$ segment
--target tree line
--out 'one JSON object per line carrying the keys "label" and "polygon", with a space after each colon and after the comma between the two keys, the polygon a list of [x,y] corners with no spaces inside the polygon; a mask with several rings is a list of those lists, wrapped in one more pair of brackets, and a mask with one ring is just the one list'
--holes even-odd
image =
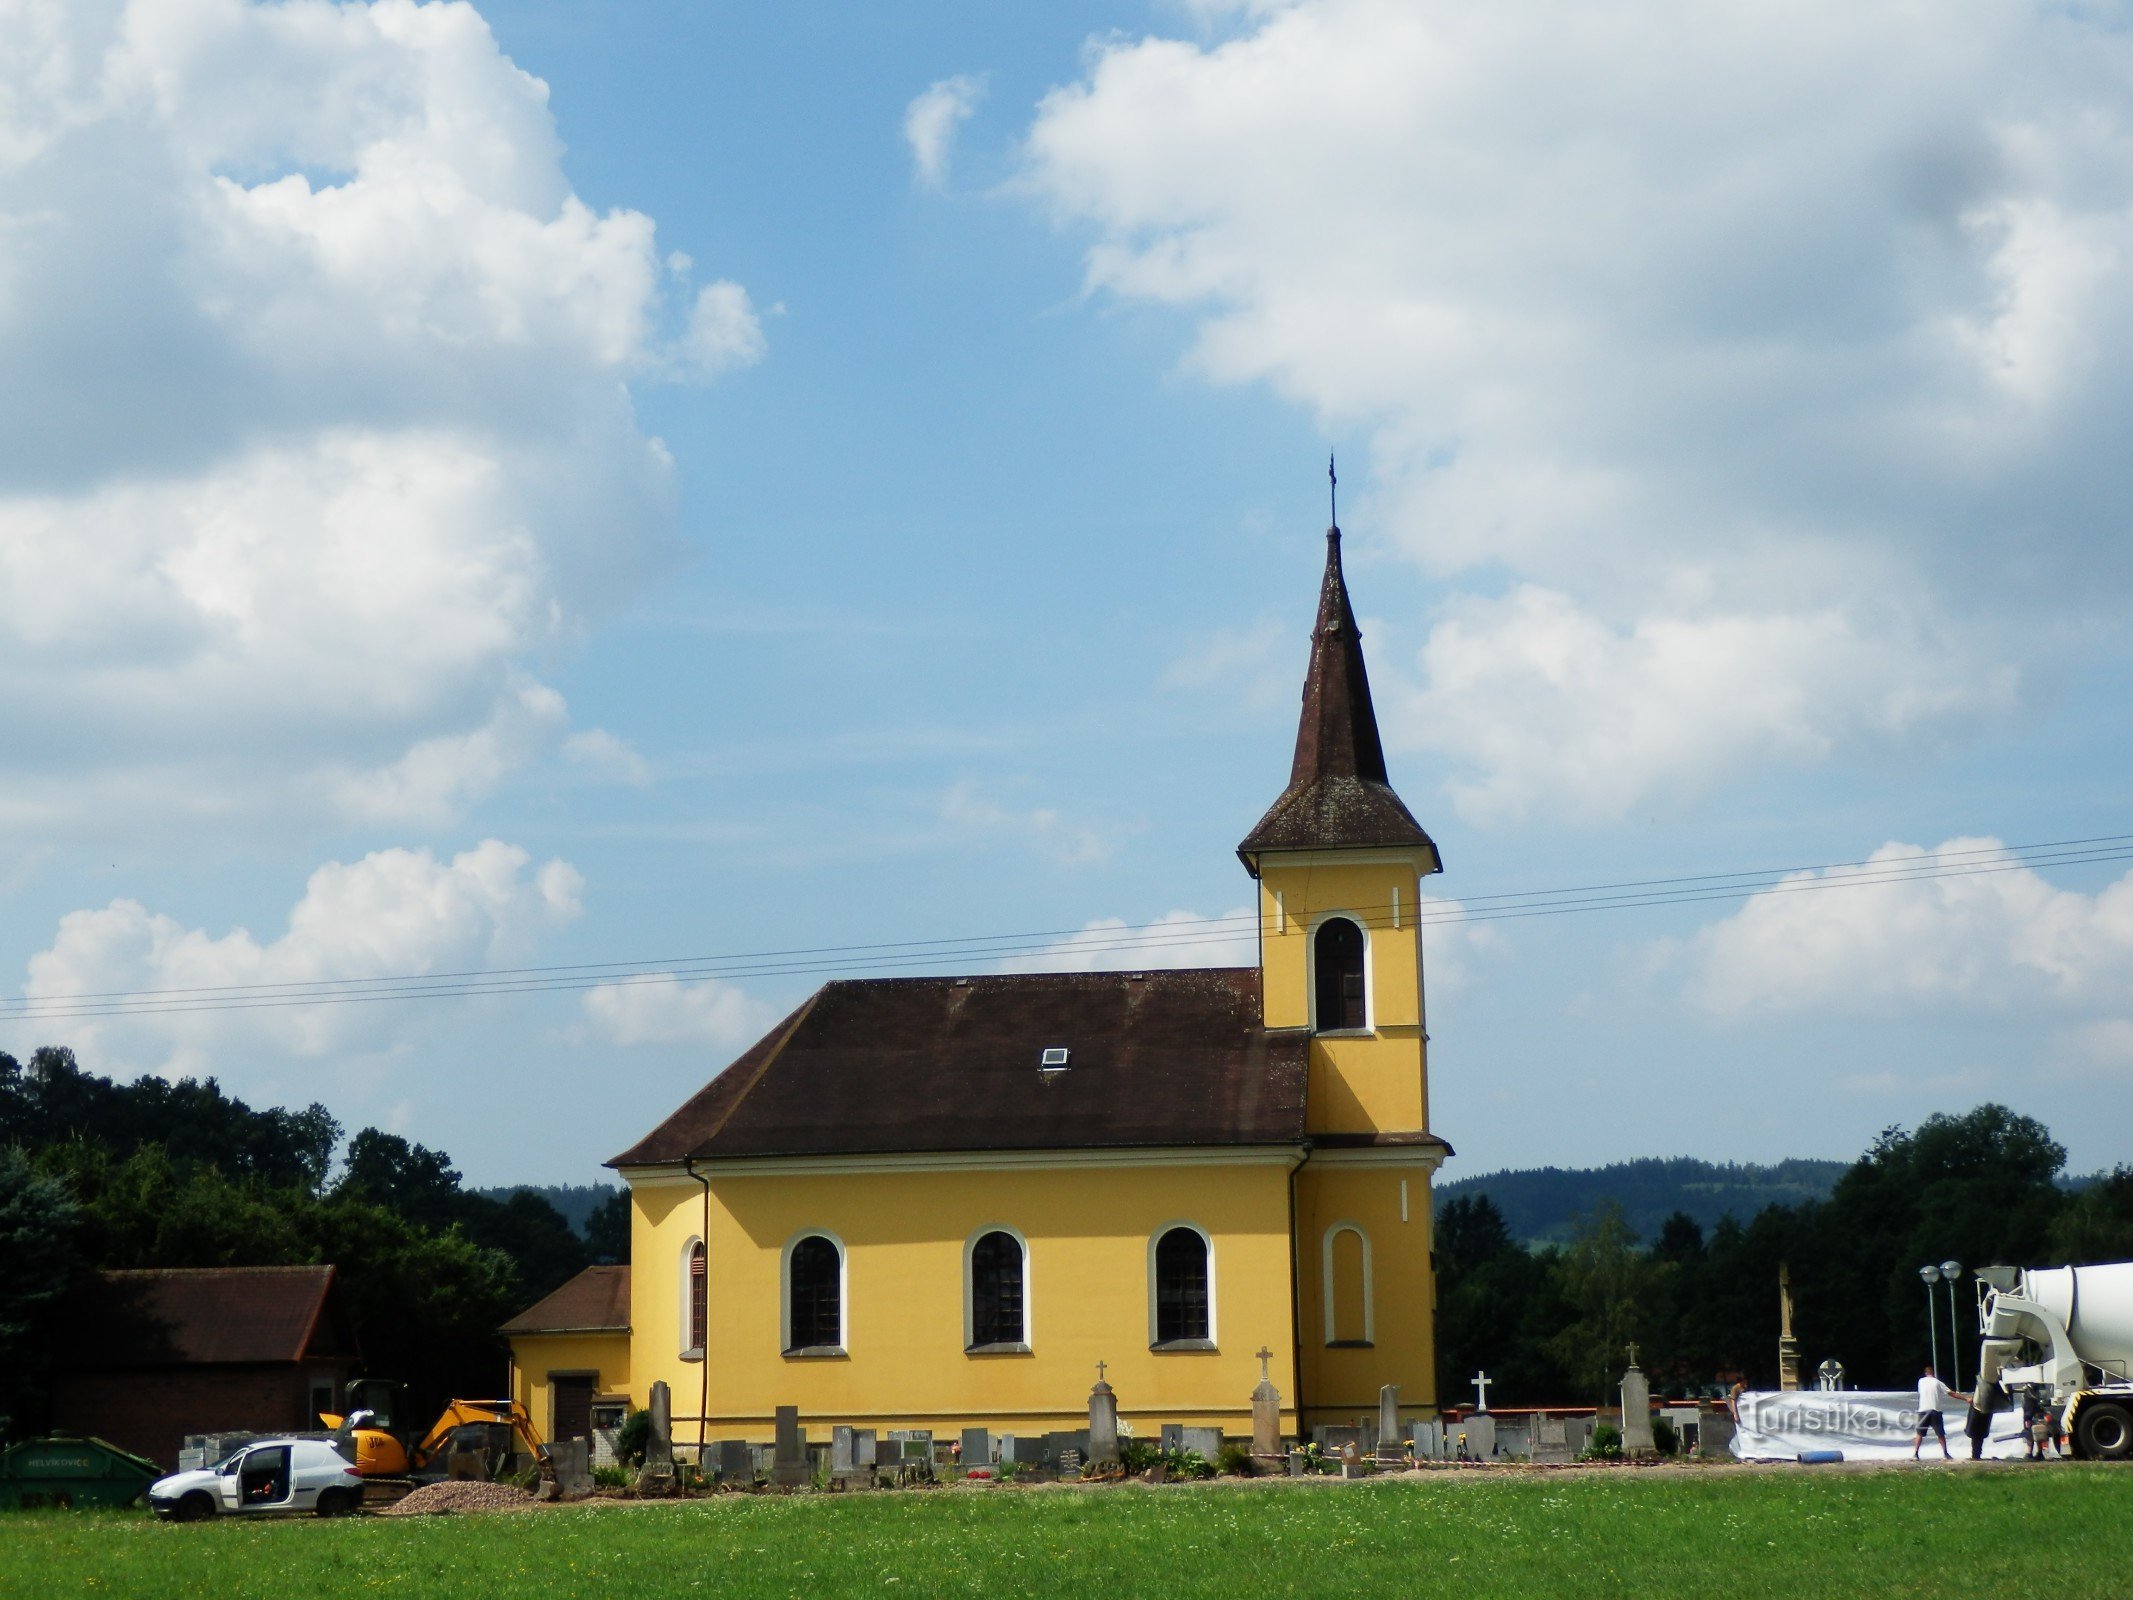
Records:
{"label": "tree line", "polygon": [[100,1269],[331,1264],[368,1372],[402,1379],[416,1415],[428,1415],[454,1394],[500,1393],[507,1354],[497,1326],[595,1259],[627,1259],[627,1195],[618,1189],[590,1216],[582,1238],[547,1199],[524,1189],[498,1197],[468,1191],[448,1155],[371,1127],[349,1137],[324,1107],[253,1109],[209,1079],[115,1081],[86,1072],[67,1048],[45,1048],[24,1063],[0,1052],[0,1435],[43,1427],[56,1330],[65,1326],[72,1301]]}
{"label": "tree line", "polygon": [[[1930,1349],[1922,1264],[2043,1266],[2133,1259],[2133,1168],[2122,1166],[2071,1194],[2059,1184],[2067,1153],[2039,1121],[1987,1103],[1963,1114],[1930,1116],[1914,1131],[1890,1127],[1838,1177],[1826,1198],[1765,1206],[1745,1223],[1727,1215],[1709,1229],[1684,1211],[1670,1216],[1646,1246],[1618,1202],[1603,1202],[1583,1217],[1566,1244],[1524,1247],[1485,1190],[1453,1197],[1436,1212],[1439,1391],[1448,1404],[1471,1398],[1473,1373],[1490,1373],[1490,1404],[1602,1403],[1615,1389],[1632,1340],[1657,1393],[1708,1393],[1738,1378],[1763,1389],[1778,1383],[1779,1273],[1789,1269],[1804,1382],[1824,1358],[1842,1362],[1850,1388],[1900,1388],[1913,1382]],[[1965,1373],[1976,1360],[1974,1289],[1967,1277],[1958,1294]],[[1949,1361],[1947,1290],[1935,1287],[1943,1366]]]}

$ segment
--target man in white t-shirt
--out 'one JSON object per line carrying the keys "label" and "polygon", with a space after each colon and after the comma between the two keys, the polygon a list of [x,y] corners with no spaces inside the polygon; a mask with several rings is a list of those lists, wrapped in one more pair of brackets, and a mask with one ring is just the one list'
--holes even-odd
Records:
{"label": "man in white t-shirt", "polygon": [[1970,1397],[1950,1390],[1938,1377],[1930,1364],[1924,1367],[1917,1388],[1918,1414],[1913,1456],[1917,1461],[1925,1438],[1929,1430],[1939,1437],[1944,1458],[1952,1460],[1947,1441],[1944,1412],[1950,1399],[1970,1402]]}

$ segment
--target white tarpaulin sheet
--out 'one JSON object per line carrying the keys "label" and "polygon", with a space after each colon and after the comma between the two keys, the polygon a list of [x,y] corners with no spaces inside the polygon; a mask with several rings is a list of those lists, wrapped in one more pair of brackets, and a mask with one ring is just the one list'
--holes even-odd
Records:
{"label": "white tarpaulin sheet", "polygon": [[[1740,1422],[1730,1448],[1743,1460],[1795,1460],[1806,1452],[1840,1451],[1847,1460],[1908,1459],[1913,1447],[1918,1415],[1915,1392],[1835,1391],[1805,1390],[1744,1393],[1739,1402]],[[1994,1415],[1985,1453],[1988,1458],[2020,1457],[2024,1452],[2019,1409],[2011,1408]],[[1965,1430],[1969,1411],[1962,1402],[1952,1400],[1944,1415],[1949,1451],[1959,1459],[1969,1459],[1971,1445]],[[1939,1460],[1940,1442],[1930,1434],[1923,1447],[1925,1455]]]}

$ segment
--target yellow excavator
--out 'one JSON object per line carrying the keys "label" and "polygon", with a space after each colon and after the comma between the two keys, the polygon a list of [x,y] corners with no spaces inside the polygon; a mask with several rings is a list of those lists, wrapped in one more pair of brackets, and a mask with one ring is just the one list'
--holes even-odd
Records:
{"label": "yellow excavator", "polygon": [[529,1457],[544,1486],[554,1482],[554,1469],[548,1451],[523,1408],[510,1399],[452,1399],[419,1438],[396,1426],[403,1386],[393,1379],[367,1378],[348,1383],[345,1414],[321,1413],[321,1422],[334,1432],[332,1441],[365,1481],[366,1501],[395,1499],[423,1483],[450,1477],[475,1477],[493,1480],[509,1476],[519,1456]]}

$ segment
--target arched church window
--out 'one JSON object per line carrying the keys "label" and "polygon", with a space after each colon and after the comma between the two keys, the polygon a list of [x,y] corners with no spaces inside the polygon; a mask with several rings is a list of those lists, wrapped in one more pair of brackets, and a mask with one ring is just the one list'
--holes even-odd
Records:
{"label": "arched church window", "polygon": [[707,1249],[702,1240],[692,1242],[688,1255],[687,1282],[687,1347],[699,1353],[704,1350],[707,1340],[708,1284],[707,1271]]}
{"label": "arched church window", "polygon": [[1012,1233],[997,1229],[984,1233],[972,1247],[970,1257],[971,1348],[1026,1346],[1028,1337],[1025,1309],[1025,1254],[1022,1242]]}
{"label": "arched church window", "polygon": [[1364,968],[1366,940],[1358,924],[1344,916],[1325,920],[1316,933],[1313,946],[1316,993],[1315,1026],[1319,1032],[1366,1029]]}
{"label": "arched church window", "polygon": [[1205,1341],[1211,1338],[1211,1308],[1208,1240],[1195,1228],[1177,1225],[1162,1234],[1154,1247],[1155,1344],[1164,1345],[1189,1341]]}
{"label": "arched church window", "polygon": [[788,1260],[788,1351],[839,1349],[843,1344],[843,1262],[840,1247],[824,1235],[810,1234],[793,1243]]}

